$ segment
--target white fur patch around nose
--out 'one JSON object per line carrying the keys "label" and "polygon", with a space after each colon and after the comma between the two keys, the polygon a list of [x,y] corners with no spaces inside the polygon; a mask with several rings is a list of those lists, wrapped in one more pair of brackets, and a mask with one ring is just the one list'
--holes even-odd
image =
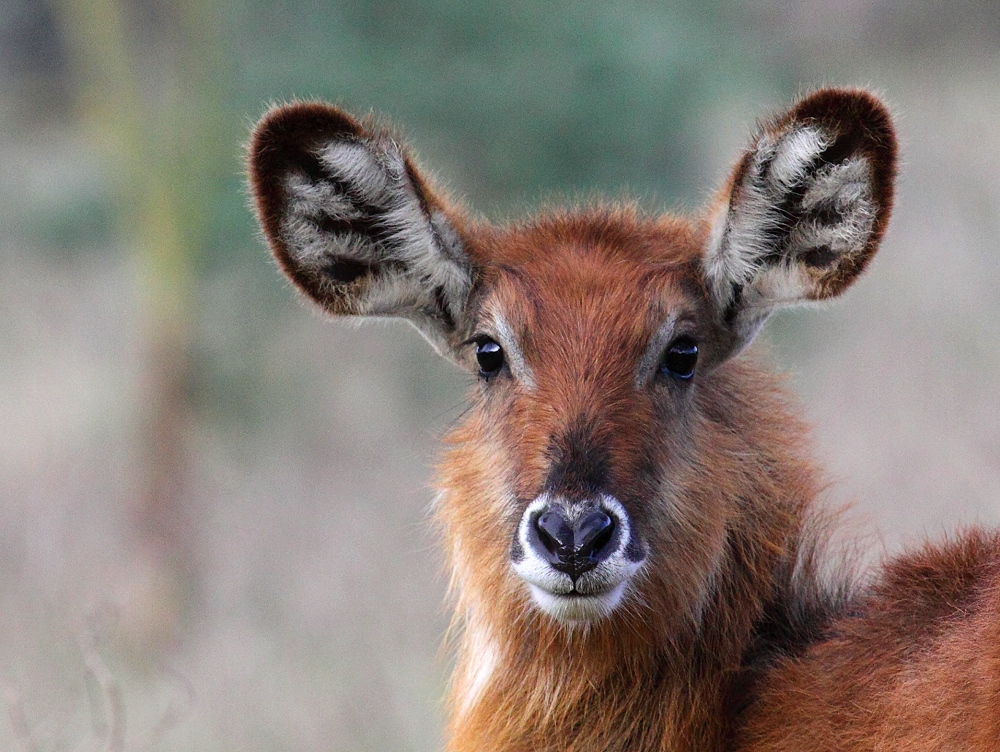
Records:
{"label": "white fur patch around nose", "polygon": [[[626,594],[629,583],[644,562],[631,560],[627,553],[633,546],[631,528],[627,512],[618,500],[608,495],[602,495],[595,504],[570,504],[545,492],[533,501],[523,513],[517,532],[519,546],[523,554],[521,560],[513,563],[513,569],[527,584],[533,601],[540,609],[559,621],[572,622],[594,621],[607,616],[618,606]],[[539,555],[531,541],[530,528],[540,514],[558,505],[572,522],[597,507],[612,517],[617,527],[618,545],[613,553],[590,570],[573,579],[569,574],[559,571]]]}

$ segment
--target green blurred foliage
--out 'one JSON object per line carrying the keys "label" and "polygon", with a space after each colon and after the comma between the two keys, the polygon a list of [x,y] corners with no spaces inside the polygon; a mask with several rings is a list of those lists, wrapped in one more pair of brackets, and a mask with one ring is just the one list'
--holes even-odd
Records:
{"label": "green blurred foliage", "polygon": [[[522,213],[542,200],[598,195],[635,197],[654,210],[676,204],[696,205],[711,187],[696,183],[706,108],[748,91],[790,90],[796,72],[768,65],[767,47],[756,43],[738,9],[719,0],[680,3],[522,2],[395,0],[344,2],[242,0],[187,12],[187,32],[199,64],[177,65],[176,107],[158,116],[172,128],[166,165],[180,191],[184,233],[191,242],[192,266],[204,296],[217,294],[220,283],[243,288],[230,302],[240,313],[221,341],[216,331],[196,339],[190,390],[196,403],[222,421],[266,418],[255,338],[265,329],[259,320],[287,298],[256,235],[243,184],[241,147],[255,119],[271,104],[297,97],[332,100],[356,113],[375,112],[397,124],[431,171],[474,210],[495,218]],[[219,315],[201,320],[216,329]]]}
{"label": "green blurred foliage", "polygon": [[[297,96],[329,99],[357,112],[377,111],[400,124],[433,169],[479,210],[498,217],[549,194],[620,193],[625,186],[636,195],[670,203],[690,199],[706,187],[691,184],[691,160],[701,139],[698,124],[706,103],[732,96],[748,87],[773,89],[777,84],[761,49],[737,31],[742,21],[729,4],[719,1],[678,3],[526,2],[391,0],[330,3],[239,0],[218,11],[217,27],[226,31],[222,43],[232,54],[229,110],[245,119],[260,114],[263,104]],[[231,208],[218,207],[223,218],[234,219]],[[232,240],[214,248],[235,250]]]}

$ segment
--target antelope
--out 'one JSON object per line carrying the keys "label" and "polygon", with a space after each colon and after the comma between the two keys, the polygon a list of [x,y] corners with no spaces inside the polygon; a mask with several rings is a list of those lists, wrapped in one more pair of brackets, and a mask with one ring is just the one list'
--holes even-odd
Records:
{"label": "antelope", "polygon": [[323,103],[297,102],[269,110],[256,127],[249,148],[249,179],[261,227],[280,268],[301,292],[334,317],[399,317],[413,323],[439,353],[477,377],[467,414],[446,436],[435,507],[452,580],[457,656],[449,697],[448,752],[650,752],[654,750],[919,750],[1000,749],[1000,538],[977,530],[890,561],[867,583],[826,564],[829,525],[818,501],[825,484],[797,406],[751,343],[773,310],[837,297],[865,270],[885,232],[893,202],[897,147],[891,117],[879,99],[861,90],[824,88],[762,125],[714,200],[698,217],[649,216],[628,203],[603,203],[553,210],[503,227],[471,216],[435,187],[391,129]]}

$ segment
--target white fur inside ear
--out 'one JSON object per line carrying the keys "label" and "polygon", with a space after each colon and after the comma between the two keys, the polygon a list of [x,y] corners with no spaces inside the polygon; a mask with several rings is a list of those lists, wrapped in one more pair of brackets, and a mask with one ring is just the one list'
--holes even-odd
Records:
{"label": "white fur inside ear", "polygon": [[803,217],[789,236],[789,252],[793,257],[817,248],[825,248],[838,256],[860,250],[866,244],[875,220],[875,207],[871,191],[871,174],[868,162],[858,156],[841,164],[825,166],[818,171],[802,198],[801,206]]}
{"label": "white fur inside ear", "polygon": [[[817,129],[805,127],[791,132],[774,145],[775,153],[768,172],[766,181],[771,194],[790,189],[802,181],[808,168],[815,158],[830,145],[830,139]],[[762,166],[757,159],[756,169],[760,170]]]}
{"label": "white fur inside ear", "polygon": [[443,314],[457,320],[472,280],[459,236],[442,213],[428,214],[407,171],[404,156],[395,142],[385,136],[368,141],[336,141],[323,146],[315,155],[328,180],[293,171],[285,177],[286,209],[282,224],[282,234],[291,257],[304,267],[320,272],[336,260],[356,262],[379,270],[354,301],[359,313],[370,315],[404,315],[416,321],[427,317],[444,305]]}
{"label": "white fur inside ear", "polygon": [[748,284],[774,250],[772,238],[786,226],[789,218],[782,212],[782,204],[789,191],[804,179],[810,167],[832,141],[816,128],[802,127],[777,139],[764,135],[759,141],[747,171],[738,187],[736,203],[727,203],[716,215],[705,261],[706,274],[718,307],[724,311],[733,301],[734,291]]}
{"label": "white fur inside ear", "polygon": [[754,318],[766,316],[770,307],[809,299],[814,282],[805,267],[834,266],[841,257],[864,249],[873,228],[876,210],[872,195],[870,164],[862,156],[854,156],[840,163],[822,164],[822,153],[833,144],[833,138],[814,126],[801,126],[777,138],[765,135],[760,139],[740,184],[734,187],[731,200],[715,214],[705,259],[705,274],[718,309],[725,312],[735,304],[752,309],[746,314]]}
{"label": "white fur inside ear", "polygon": [[357,142],[334,142],[323,148],[318,155],[320,161],[329,172],[351,188],[355,195],[364,201],[377,205],[384,205],[392,199],[392,189],[389,182],[393,179],[398,182],[403,172],[402,157],[397,153],[384,153],[383,160],[377,161],[369,147]]}
{"label": "white fur inside ear", "polygon": [[319,221],[325,218],[336,221],[349,221],[363,218],[361,212],[342,194],[336,191],[331,184],[310,181],[303,174],[293,173],[286,178],[285,189],[287,200],[286,211],[282,225],[283,236],[290,253],[297,263],[308,269],[321,269],[329,255],[345,258],[358,258],[364,254],[360,249],[352,248],[352,237],[348,235],[332,235],[321,230]]}

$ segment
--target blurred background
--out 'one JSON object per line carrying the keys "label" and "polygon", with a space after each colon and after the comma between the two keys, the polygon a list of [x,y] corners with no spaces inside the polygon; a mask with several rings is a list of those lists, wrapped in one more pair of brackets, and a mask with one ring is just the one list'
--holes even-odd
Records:
{"label": "blurred background", "polygon": [[298,96],[327,98],[358,112],[379,111],[404,127],[421,159],[476,210],[498,220],[559,196],[632,195],[652,210],[696,210],[727,174],[756,119],[827,83],[872,87],[896,113],[903,149],[898,208],[871,273],[836,306],[777,317],[764,335],[816,425],[817,451],[831,470],[830,503],[854,502],[844,535],[861,537],[872,559],[968,523],[1000,524],[1000,125],[1000,7],[991,0],[712,0],[620,3],[465,0],[232,0],[0,0],[0,674],[8,712],[0,712],[0,749],[76,751],[107,739],[127,750],[433,750],[439,748],[448,658],[438,647],[448,619],[434,536],[426,522],[435,440],[458,415],[468,383],[407,327],[331,325],[301,305],[273,268],[247,208],[241,147],[266,105]]}

